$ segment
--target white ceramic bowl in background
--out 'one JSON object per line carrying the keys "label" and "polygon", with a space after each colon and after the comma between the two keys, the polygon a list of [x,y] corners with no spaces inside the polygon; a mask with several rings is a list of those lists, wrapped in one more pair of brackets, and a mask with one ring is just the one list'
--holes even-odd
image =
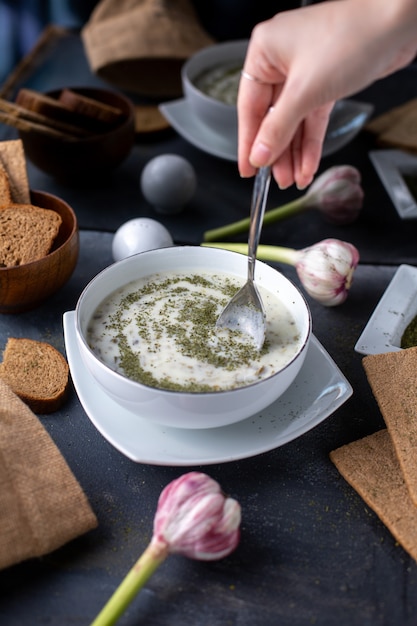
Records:
{"label": "white ceramic bowl in background", "polygon": [[85,338],[87,327],[96,308],[110,293],[133,280],[164,271],[223,271],[246,280],[247,272],[247,257],[230,251],[206,247],[178,246],[147,251],[127,258],[106,268],[89,283],[79,298],[76,308],[76,338],[83,362],[103,391],[121,406],[142,418],[176,428],[211,428],[235,423],[263,410],[283,394],[295,378],[304,362],[311,335],[311,315],[304,297],[295,285],[275,269],[261,262],[256,263],[255,281],[273,293],[284,302],[294,316],[301,338],[301,347],[293,359],[281,370],[268,378],[241,388],[225,391],[205,393],[197,393],[163,390],[146,386],[125,377],[106,366],[90,349]]}
{"label": "white ceramic bowl in background", "polygon": [[208,95],[195,86],[195,81],[203,72],[221,65],[243,65],[248,45],[248,39],[215,44],[202,49],[189,58],[182,67],[182,82],[184,95],[188,101],[193,112],[198,119],[213,131],[231,138],[237,138],[237,109],[236,105],[227,104]]}

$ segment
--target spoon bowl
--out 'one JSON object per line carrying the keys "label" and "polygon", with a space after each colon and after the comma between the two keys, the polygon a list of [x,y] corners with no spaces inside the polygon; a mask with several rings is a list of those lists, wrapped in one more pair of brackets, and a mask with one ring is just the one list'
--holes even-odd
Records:
{"label": "spoon bowl", "polygon": [[261,167],[256,174],[251,206],[248,246],[248,275],[246,283],[233,297],[223,310],[216,322],[217,327],[245,333],[251,337],[257,349],[261,351],[265,338],[265,312],[263,304],[254,280],[254,275],[257,250],[261,232],[271,174],[271,167]]}

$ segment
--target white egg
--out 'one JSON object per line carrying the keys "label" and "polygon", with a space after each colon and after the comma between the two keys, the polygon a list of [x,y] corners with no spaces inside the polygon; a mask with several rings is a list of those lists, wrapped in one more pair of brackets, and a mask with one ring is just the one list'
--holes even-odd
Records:
{"label": "white egg", "polygon": [[112,252],[114,260],[117,261],[141,252],[153,249],[173,246],[174,244],[172,237],[168,230],[160,223],[150,218],[135,218],[126,222],[116,231],[112,241]]}
{"label": "white egg", "polygon": [[168,214],[172,214],[180,212],[191,199],[196,191],[197,183],[196,175],[193,166],[184,158],[175,154],[164,154],[150,160],[143,169],[141,176],[140,182],[143,195],[154,207],[157,212]]}

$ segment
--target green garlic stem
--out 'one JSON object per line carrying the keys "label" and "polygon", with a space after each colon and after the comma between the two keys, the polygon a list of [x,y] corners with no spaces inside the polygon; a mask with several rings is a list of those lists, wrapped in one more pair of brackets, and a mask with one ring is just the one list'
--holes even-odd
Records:
{"label": "green garlic stem", "polygon": [[[284,205],[265,212],[263,223],[264,226],[274,222],[282,220],[292,216],[308,208],[308,204],[305,200],[306,196],[303,196]],[[228,238],[245,232],[249,230],[250,219],[249,217],[218,228],[205,231],[202,239],[206,242],[216,241]]]}
{"label": "green garlic stem", "polygon": [[98,615],[91,624],[91,626],[110,626],[116,623],[137,594],[169,554],[168,546],[165,544],[157,543],[152,541],[131,569]]}
{"label": "green garlic stem", "polygon": [[[270,262],[274,262],[283,263],[295,266],[301,253],[295,249],[270,245],[264,245],[260,244],[258,247],[256,257],[260,260]],[[246,255],[248,254],[248,245],[241,243],[218,243],[211,242],[209,243],[202,243],[201,246],[220,248],[240,253]]]}

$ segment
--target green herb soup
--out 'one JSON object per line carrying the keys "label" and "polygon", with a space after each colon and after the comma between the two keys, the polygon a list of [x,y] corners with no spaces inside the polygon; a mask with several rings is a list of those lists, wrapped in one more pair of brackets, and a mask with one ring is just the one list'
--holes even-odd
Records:
{"label": "green herb soup", "polygon": [[258,352],[247,335],[238,331],[216,328],[216,321],[221,311],[243,283],[235,277],[220,272],[172,273],[156,274],[130,283],[113,293],[98,307],[89,323],[87,338],[90,347],[103,362],[116,371],[134,380],[149,386],[170,390],[179,390],[195,392],[211,392],[241,387],[272,375],[288,364],[299,350],[301,339],[293,316],[285,305],[271,292],[261,288],[260,292],[266,311],[266,340],[262,351]]}
{"label": "green herb soup", "polygon": [[408,325],[405,330],[401,338],[401,342],[400,347],[403,348],[408,348],[412,347],[417,346],[417,316],[415,316]]}
{"label": "green herb soup", "polygon": [[224,103],[236,106],[238,89],[242,66],[235,63],[230,65],[221,65],[213,67],[199,75],[194,82],[195,86],[207,95]]}

